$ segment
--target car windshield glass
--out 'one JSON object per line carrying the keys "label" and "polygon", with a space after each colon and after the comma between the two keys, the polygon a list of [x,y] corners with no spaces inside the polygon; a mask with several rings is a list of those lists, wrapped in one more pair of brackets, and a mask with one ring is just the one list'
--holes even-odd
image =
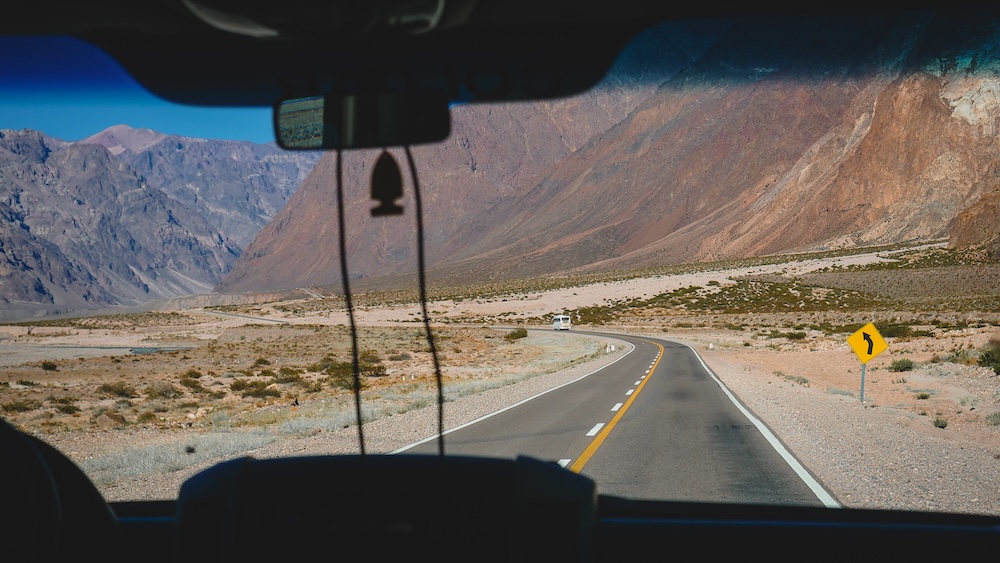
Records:
{"label": "car windshield glass", "polygon": [[[80,467],[109,501],[173,499],[186,478],[222,460],[359,453],[359,413],[366,454],[437,454],[442,421],[446,454],[511,458],[529,455],[595,479],[600,495],[639,499],[1000,514],[1000,195],[998,191],[1000,80],[996,25],[918,13],[902,18],[885,16],[680,21],[657,26],[635,37],[599,86],[569,99],[453,105],[451,135],[439,144],[338,152],[283,151],[274,144],[270,108],[180,107],[152,97],[95,47],[67,38],[5,38],[0,71],[0,416],[52,445]],[[421,204],[428,283],[426,309],[419,300],[417,210]],[[338,239],[338,189],[344,196],[344,240]],[[342,270],[352,289],[349,315]]]}

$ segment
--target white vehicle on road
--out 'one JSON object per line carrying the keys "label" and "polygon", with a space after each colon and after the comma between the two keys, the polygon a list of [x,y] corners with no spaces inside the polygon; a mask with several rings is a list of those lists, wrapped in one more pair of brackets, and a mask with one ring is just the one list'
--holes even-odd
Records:
{"label": "white vehicle on road", "polygon": [[569,330],[571,327],[571,317],[567,315],[554,315],[552,325],[553,330]]}

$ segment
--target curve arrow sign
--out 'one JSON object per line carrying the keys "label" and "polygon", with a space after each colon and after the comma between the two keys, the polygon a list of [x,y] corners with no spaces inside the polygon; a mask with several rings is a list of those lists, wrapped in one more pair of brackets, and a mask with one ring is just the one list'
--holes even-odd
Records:
{"label": "curve arrow sign", "polygon": [[847,342],[851,347],[858,357],[860,361],[864,364],[887,349],[889,347],[876,328],[873,323],[869,323],[847,338]]}

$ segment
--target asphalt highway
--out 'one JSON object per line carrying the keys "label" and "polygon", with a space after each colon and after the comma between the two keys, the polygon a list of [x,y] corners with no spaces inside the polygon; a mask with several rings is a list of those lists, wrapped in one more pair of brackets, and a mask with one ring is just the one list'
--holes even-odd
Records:
{"label": "asphalt highway", "polygon": [[[445,444],[447,454],[488,456],[509,458],[524,455],[552,461],[596,480],[600,494],[644,499],[761,504],[837,506],[836,502],[781,444],[777,437],[728,391],[693,350],[682,344],[654,338],[607,334],[635,345],[634,350],[614,363],[583,378],[477,422],[446,433]],[[406,448],[404,453],[437,453],[435,439]]]}

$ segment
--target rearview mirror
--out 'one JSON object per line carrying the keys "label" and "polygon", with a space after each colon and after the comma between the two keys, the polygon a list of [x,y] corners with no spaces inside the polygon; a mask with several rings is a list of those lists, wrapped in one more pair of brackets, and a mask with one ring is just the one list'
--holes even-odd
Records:
{"label": "rearview mirror", "polygon": [[308,97],[280,101],[275,107],[274,115],[275,136],[280,147],[291,150],[322,149],[371,148],[441,142],[450,135],[450,118],[448,100],[444,94],[432,92],[360,94],[339,96],[331,95]]}

